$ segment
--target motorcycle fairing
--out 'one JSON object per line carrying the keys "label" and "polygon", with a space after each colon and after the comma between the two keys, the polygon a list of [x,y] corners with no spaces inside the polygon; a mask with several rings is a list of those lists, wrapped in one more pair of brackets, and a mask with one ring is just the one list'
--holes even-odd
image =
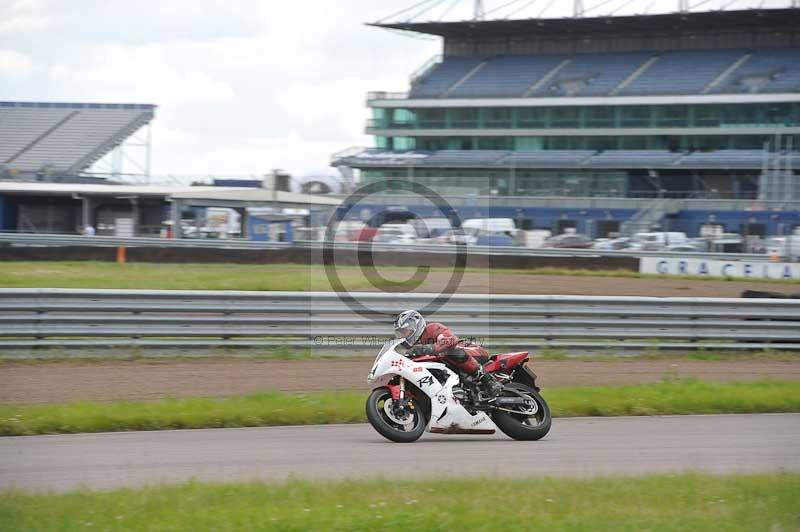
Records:
{"label": "motorcycle fairing", "polygon": [[[376,360],[368,379],[376,388],[387,387],[391,390],[393,398],[399,397],[400,387],[388,384],[398,375],[412,383],[430,398],[431,410],[431,417],[428,427],[429,432],[462,433],[479,433],[484,434],[493,433],[496,428],[490,417],[484,412],[479,412],[475,415],[470,414],[453,396],[452,389],[459,381],[459,377],[444,364],[436,362],[427,362],[417,363],[392,349],[386,349]],[[446,371],[447,379],[443,385],[432,375],[428,368]]]}

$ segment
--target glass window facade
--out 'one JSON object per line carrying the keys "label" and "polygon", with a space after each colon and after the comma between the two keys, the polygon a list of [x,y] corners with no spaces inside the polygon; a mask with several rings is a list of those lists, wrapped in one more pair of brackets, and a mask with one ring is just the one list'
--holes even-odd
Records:
{"label": "glass window facade", "polygon": [[800,126],[800,103],[796,102],[780,103],[663,105],[574,106],[554,107],[429,108],[419,109],[393,109],[373,108],[373,118],[370,122],[371,127],[382,129],[409,128],[414,129],[525,129],[548,128],[640,128],[753,127]]}
{"label": "glass window facade", "polygon": [[[488,150],[518,151],[561,150],[628,150],[709,151],[727,149],[761,150],[780,133],[785,146],[800,150],[800,135],[785,128],[800,128],[800,101],[779,103],[520,107],[414,108],[389,109],[373,108],[372,129],[398,131],[378,131],[375,142],[379,149],[391,151]],[[701,197],[705,194],[741,198],[757,197],[760,170],[664,168],[652,173],[646,169],[628,170],[583,168],[542,170],[502,167],[472,168],[431,168],[416,166],[406,168],[363,169],[361,175],[363,183],[393,177],[405,182],[419,181],[444,194],[598,197],[655,197],[665,190],[670,197]],[[633,134],[621,134],[624,128],[644,129]],[[422,134],[426,130],[436,130],[433,135]]]}
{"label": "glass window facade", "polygon": [[[721,135],[657,135],[635,136],[508,136],[473,137],[418,137],[408,136],[388,137],[376,136],[376,146],[381,149],[394,150],[422,150],[426,151],[479,149],[484,150],[532,151],[539,150],[661,150],[678,151],[732,149],[762,149],[765,143],[775,140],[773,134],[756,135]],[[792,135],[794,146],[800,146],[800,135]]]}
{"label": "glass window facade", "polygon": [[442,194],[463,195],[512,195],[534,197],[541,196],[590,197],[679,198],[712,199],[728,198],[751,199],[758,197],[758,182],[750,170],[710,170],[702,172],[681,169],[660,171],[654,176],[640,170],[565,169],[559,170],[496,168],[439,168],[408,167],[402,168],[362,169],[360,178],[362,183],[371,183],[387,179],[393,179],[386,190],[411,191],[411,182],[418,182],[433,188]]}
{"label": "glass window facade", "polygon": [[[369,183],[389,178],[396,178],[402,182],[419,181],[441,193],[493,195],[552,196],[584,196],[617,197],[625,195],[628,178],[627,172],[613,171],[582,171],[576,170],[564,171],[495,169],[491,170],[475,169],[456,169],[450,168],[434,169],[415,168],[411,169],[396,169],[364,170],[361,175],[362,182]],[[401,183],[394,183],[393,191]]]}

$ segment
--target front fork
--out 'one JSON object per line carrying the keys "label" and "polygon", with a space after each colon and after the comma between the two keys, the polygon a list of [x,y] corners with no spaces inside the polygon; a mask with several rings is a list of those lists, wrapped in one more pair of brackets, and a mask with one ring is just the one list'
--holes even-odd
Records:
{"label": "front fork", "polygon": [[393,399],[393,407],[395,410],[396,415],[400,416],[406,409],[414,410],[414,403],[406,398],[406,381],[402,376],[398,376],[398,383],[395,385],[389,385],[389,388],[392,393]]}

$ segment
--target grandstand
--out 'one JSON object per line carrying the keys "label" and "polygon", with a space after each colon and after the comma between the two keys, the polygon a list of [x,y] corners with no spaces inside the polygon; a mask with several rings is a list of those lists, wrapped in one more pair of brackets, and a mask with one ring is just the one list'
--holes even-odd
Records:
{"label": "grandstand", "polygon": [[153,120],[155,111],[155,105],[128,104],[14,102],[0,102],[0,179],[55,181],[81,181],[80,176],[95,163],[125,141],[130,136]]}
{"label": "grandstand", "polygon": [[725,231],[783,233],[800,224],[800,65],[800,8],[674,13],[652,15],[446,22],[377,22],[376,27],[442,37],[443,53],[415,73],[407,93],[372,92],[367,98],[373,114],[366,131],[375,137],[375,147],[347,151],[334,157],[334,164],[359,170],[362,183],[389,178],[413,179],[442,193],[504,198],[482,214],[509,215],[526,220],[526,225],[544,228],[573,227],[597,237],[601,225],[611,232],[615,224],[597,224],[596,215],[622,227],[623,219],[609,220],[602,200],[595,201],[598,212],[567,208],[548,211],[532,206],[539,196],[607,198],[606,206],[616,199],[637,199],[635,211],[650,211],[663,198],[703,202],[703,208],[666,212],[652,224],[697,235],[704,224],[720,220],[717,210],[727,210]]}

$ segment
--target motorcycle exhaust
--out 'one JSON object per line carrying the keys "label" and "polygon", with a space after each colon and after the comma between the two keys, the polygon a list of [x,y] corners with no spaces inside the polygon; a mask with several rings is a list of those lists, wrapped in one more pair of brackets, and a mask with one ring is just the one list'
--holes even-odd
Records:
{"label": "motorcycle exhaust", "polygon": [[520,397],[498,397],[494,402],[495,405],[502,406],[528,406],[535,401],[528,399]]}

